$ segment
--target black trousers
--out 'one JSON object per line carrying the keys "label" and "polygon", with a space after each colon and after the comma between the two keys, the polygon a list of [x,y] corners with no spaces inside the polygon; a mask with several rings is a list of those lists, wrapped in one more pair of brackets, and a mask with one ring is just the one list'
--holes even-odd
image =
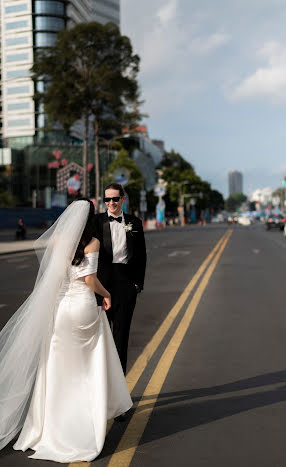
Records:
{"label": "black trousers", "polygon": [[109,283],[109,287],[107,287],[111,294],[111,308],[106,312],[112,331],[114,340],[119,356],[124,374],[126,374],[128,344],[130,328],[133,314],[136,303],[137,293],[134,283],[127,277],[127,266],[123,264],[113,264],[111,277]]}

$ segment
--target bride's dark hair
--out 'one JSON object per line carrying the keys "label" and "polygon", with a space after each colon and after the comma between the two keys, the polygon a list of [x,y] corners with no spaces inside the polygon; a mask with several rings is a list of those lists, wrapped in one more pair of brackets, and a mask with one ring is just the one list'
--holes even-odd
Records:
{"label": "bride's dark hair", "polygon": [[84,250],[91,240],[93,236],[94,230],[94,216],[95,212],[94,205],[88,198],[81,198],[76,201],[88,201],[90,205],[90,208],[88,217],[86,225],[83,232],[76,251],[73,259],[72,264],[77,266],[80,264],[84,257]]}

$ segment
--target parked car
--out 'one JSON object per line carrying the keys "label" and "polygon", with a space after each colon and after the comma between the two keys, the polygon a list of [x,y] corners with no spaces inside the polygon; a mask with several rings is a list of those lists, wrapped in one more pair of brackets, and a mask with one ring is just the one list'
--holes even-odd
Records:
{"label": "parked car", "polygon": [[268,217],[265,222],[265,226],[266,230],[270,230],[272,228],[278,228],[281,230],[283,230],[285,226],[285,217],[280,214],[273,214]]}

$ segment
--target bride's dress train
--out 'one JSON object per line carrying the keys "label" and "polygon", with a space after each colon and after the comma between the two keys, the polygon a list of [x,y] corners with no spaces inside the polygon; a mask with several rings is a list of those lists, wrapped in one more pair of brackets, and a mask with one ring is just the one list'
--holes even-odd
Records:
{"label": "bride's dress train", "polygon": [[36,451],[31,457],[35,459],[43,459],[66,463],[78,461],[91,461],[99,455],[104,445],[107,420],[113,418],[130,409],[132,404],[105,312],[97,304],[94,294],[84,281],[84,276],[97,271],[98,253],[88,253],[79,266],[70,266],[64,284],[60,291],[54,313],[53,328],[42,347],[39,365],[31,402],[23,428],[13,449],[25,451],[30,448]]}

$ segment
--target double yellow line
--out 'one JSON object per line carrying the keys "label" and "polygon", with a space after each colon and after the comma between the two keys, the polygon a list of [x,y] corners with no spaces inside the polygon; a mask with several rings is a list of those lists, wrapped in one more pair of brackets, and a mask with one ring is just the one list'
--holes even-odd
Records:
{"label": "double yellow line", "polygon": [[[178,349],[180,346],[205,289],[222,253],[225,248],[232,233],[229,229],[219,241],[202,264],[164,320],[161,325],[135,362],[127,375],[127,382],[129,390],[131,393],[157,349],[192,292],[203,274],[204,275],[194,295],[172,337],[158,363],[139,403],[115,452],[111,458],[108,467],[128,467],[134,455],[154,407],[162,387]],[[83,466],[88,467],[91,463],[72,463],[69,467],[76,467]]]}
{"label": "double yellow line", "polygon": [[[119,444],[107,467],[128,467],[130,464],[147,424],[163,385],[176,354],[180,346],[190,324],[204,291],[217,264],[225,248],[233,231],[227,231],[201,266],[159,329],[156,335],[168,319],[172,312],[172,323],[179,310],[179,301],[181,304],[181,309],[187,298],[185,292],[189,291],[187,297],[193,289],[211,260],[211,262],[200,283],[195,293],[171,339],[159,361],[136,409]],[[134,367],[136,365],[136,361],[128,375],[135,373],[137,378],[139,372]],[[160,333],[161,341],[163,337],[162,332]],[[134,388],[135,378],[132,382]],[[157,337],[156,344],[159,340],[159,337]],[[143,352],[145,353],[146,347]]]}

